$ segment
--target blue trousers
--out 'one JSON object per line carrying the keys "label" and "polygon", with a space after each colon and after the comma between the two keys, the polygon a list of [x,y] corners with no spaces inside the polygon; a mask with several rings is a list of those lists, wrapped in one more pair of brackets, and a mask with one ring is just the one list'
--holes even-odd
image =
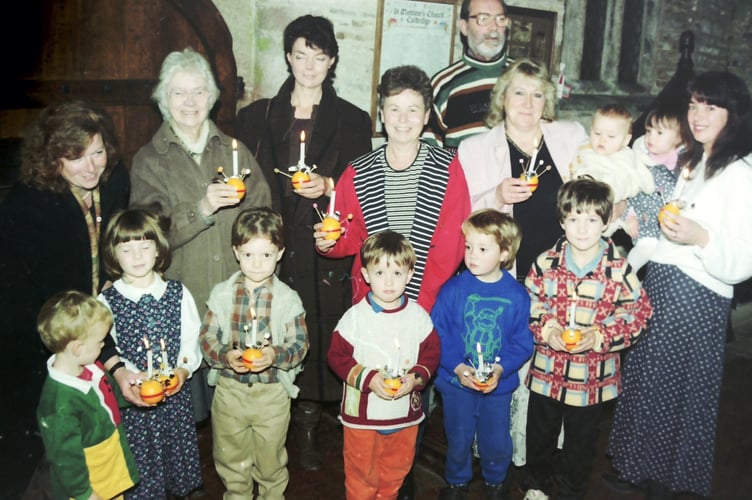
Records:
{"label": "blue trousers", "polygon": [[510,433],[510,407],[512,394],[485,394],[452,385],[444,380],[436,380],[436,387],[442,397],[444,427],[448,445],[444,479],[450,484],[460,484],[469,483],[472,479],[472,445],[476,433],[482,475],[486,483],[494,485],[501,483],[505,480],[508,468],[511,462],[513,449]]}

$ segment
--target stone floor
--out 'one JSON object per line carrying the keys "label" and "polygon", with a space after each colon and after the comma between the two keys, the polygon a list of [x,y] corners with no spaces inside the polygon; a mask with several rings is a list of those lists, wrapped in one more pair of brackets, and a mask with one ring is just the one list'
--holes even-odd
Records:
{"label": "stone floor", "polygon": [[[719,500],[739,500],[751,498],[752,484],[752,433],[749,426],[752,421],[752,303],[735,308],[732,318],[734,337],[728,344],[720,406],[713,486],[713,498]],[[336,406],[330,406],[322,419],[322,450],[325,465],[320,471],[304,472],[296,464],[296,447],[293,439],[288,440],[290,481],[286,496],[290,500],[324,499],[329,500],[344,499],[341,427],[336,418]],[[416,468],[417,488],[416,500],[434,500],[444,485],[442,474],[445,443],[440,406],[427,422],[427,430]],[[618,495],[605,488],[600,478],[603,474],[610,471],[610,463],[605,454],[606,440],[610,429],[613,405],[604,412],[587,500],[631,500],[640,496]],[[211,433],[210,422],[206,422],[198,428],[206,495],[210,499],[221,499],[224,489],[215,471],[211,454]],[[18,454],[0,455],[0,499],[19,499],[28,478],[12,472],[20,457],[31,450],[20,450]],[[480,474],[476,464],[476,479],[471,485],[471,500],[482,498]],[[523,494],[514,488],[509,500],[522,500]],[[682,496],[677,500],[691,500],[693,496]],[[38,500],[39,496],[31,496],[29,500]]]}
{"label": "stone floor", "polygon": [[[752,310],[752,303],[736,309],[732,317],[735,338],[728,343],[721,399],[714,473],[713,498],[719,500],[739,500],[751,498],[752,484],[752,434],[749,430],[752,419]],[[336,418],[336,406],[327,411],[322,421],[322,449],[325,466],[317,472],[303,472],[295,462],[296,447],[293,439],[288,440],[288,450],[290,454],[290,482],[286,496],[290,500],[324,499],[331,500],[344,499],[344,474],[341,454],[342,444],[341,428]],[[444,451],[446,444],[442,424],[441,407],[429,419],[423,447],[420,451],[416,475],[417,481],[417,500],[435,500],[444,484],[442,477]],[[605,454],[606,442],[614,409],[612,404],[603,415],[597,456],[592,473],[588,500],[629,500],[641,497],[637,495],[619,495],[606,488],[600,479],[603,473],[610,472],[610,463]],[[207,425],[200,433],[206,491],[211,499],[220,499],[223,489],[211,462],[211,433]],[[471,500],[482,499],[482,482],[476,465],[476,479],[471,485]],[[509,500],[522,500],[523,493],[514,488]],[[691,495],[681,495],[676,500],[688,500],[698,498]]]}

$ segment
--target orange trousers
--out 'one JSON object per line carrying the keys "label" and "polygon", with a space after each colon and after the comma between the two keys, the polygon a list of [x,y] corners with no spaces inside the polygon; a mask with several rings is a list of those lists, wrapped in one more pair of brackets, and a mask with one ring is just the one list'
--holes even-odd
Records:
{"label": "orange trousers", "polygon": [[373,430],[344,427],[344,463],[346,496],[347,500],[369,500],[378,499],[392,500],[396,498],[403,481],[412,466],[415,452],[418,425],[414,425],[390,434],[381,434],[377,431]]}

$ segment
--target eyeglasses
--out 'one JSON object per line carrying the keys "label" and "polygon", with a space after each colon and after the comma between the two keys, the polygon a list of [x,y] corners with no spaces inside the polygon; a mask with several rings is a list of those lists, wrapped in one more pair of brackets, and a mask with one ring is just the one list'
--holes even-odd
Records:
{"label": "eyeglasses", "polygon": [[179,89],[174,89],[170,91],[169,96],[174,99],[178,101],[182,101],[186,100],[189,96],[196,100],[202,100],[207,98],[209,94],[208,90],[204,88],[199,88],[191,90]]}
{"label": "eyeglasses", "polygon": [[503,14],[492,15],[488,14],[478,14],[476,15],[470,15],[469,18],[475,20],[478,26],[485,27],[494,19],[497,26],[501,27],[505,27],[509,24],[509,19]]}

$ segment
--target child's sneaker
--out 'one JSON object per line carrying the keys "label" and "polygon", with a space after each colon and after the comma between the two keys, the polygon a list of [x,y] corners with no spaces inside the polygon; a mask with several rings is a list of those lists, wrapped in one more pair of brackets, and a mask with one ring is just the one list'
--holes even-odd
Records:
{"label": "child's sneaker", "polygon": [[441,489],[439,496],[439,500],[464,500],[469,492],[469,486],[466,484],[459,484],[455,485],[450,485],[446,487]]}
{"label": "child's sneaker", "polygon": [[523,500],[548,500],[549,496],[544,493],[543,491],[535,489],[528,489]]}
{"label": "child's sneaker", "polygon": [[484,494],[484,500],[507,500],[506,490],[504,488],[504,484],[500,483],[493,485],[485,483]]}

